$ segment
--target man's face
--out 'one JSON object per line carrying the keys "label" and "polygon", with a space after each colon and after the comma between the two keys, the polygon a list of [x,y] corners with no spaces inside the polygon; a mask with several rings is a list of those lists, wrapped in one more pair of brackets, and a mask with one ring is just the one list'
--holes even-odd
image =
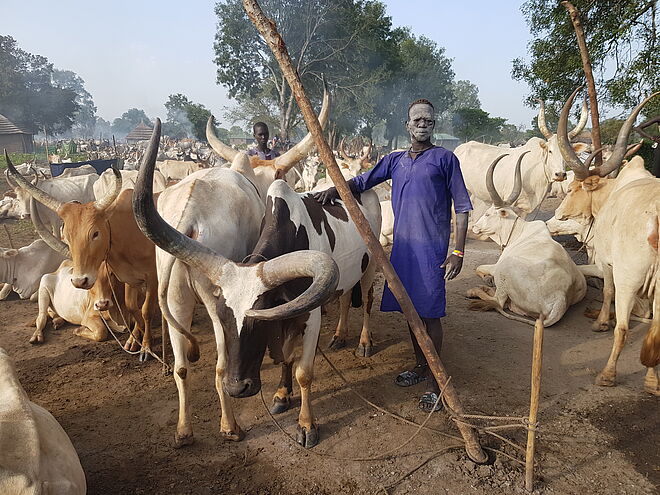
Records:
{"label": "man's face", "polygon": [[412,139],[421,142],[428,141],[432,136],[435,123],[433,108],[427,104],[416,104],[409,110],[409,116],[406,127]]}
{"label": "man's face", "polygon": [[263,126],[258,126],[254,131],[254,136],[255,140],[258,144],[262,146],[266,146],[269,138],[269,132],[268,128]]}

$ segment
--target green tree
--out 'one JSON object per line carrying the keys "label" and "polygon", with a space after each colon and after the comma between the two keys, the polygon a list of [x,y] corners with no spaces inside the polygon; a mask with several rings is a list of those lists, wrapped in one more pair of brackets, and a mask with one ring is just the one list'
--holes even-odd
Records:
{"label": "green tree", "polygon": [[80,137],[89,137],[93,135],[96,122],[96,114],[97,108],[94,104],[91,94],[85,89],[84,80],[75,73],[71,71],[54,69],[53,74],[53,82],[57,87],[74,91],[76,95],[75,101],[78,105],[78,109],[74,115],[72,131]]}
{"label": "green tree", "polygon": [[[653,91],[660,89],[660,38],[658,34],[657,1],[641,0],[576,0],[572,3],[580,12],[600,101],[611,106],[632,107]],[[513,78],[527,82],[531,89],[527,104],[536,105],[535,99],[540,98],[561,105],[575,88],[584,84],[584,74],[573,27],[566,9],[557,0],[527,0],[521,8],[534,38],[529,46],[530,62],[519,59],[513,60]],[[656,115],[660,107],[657,99],[645,108],[646,115]]]}
{"label": "green tree", "polygon": [[137,125],[142,122],[149,126],[153,125],[151,121],[143,110],[134,108],[133,108],[123,113],[121,117],[115,119],[112,124],[112,131],[115,135],[124,136],[130,132]]}
{"label": "green tree", "polygon": [[202,105],[192,102],[184,94],[174,94],[169,96],[167,101],[164,105],[167,110],[167,119],[164,130],[166,134],[176,138],[194,137],[201,141],[206,141],[206,125],[211,112]]}
{"label": "green tree", "polygon": [[461,108],[481,108],[477,86],[466,80],[459,80],[452,83],[451,88],[453,95],[453,101],[449,107],[443,112],[439,113],[437,119],[437,129],[442,132],[451,133],[453,132],[452,120],[455,112]]}
{"label": "green tree", "polygon": [[454,114],[453,123],[454,134],[465,141],[474,140],[478,140],[484,142],[498,141],[502,139],[502,131],[506,123],[506,119],[496,117],[492,117],[486,112],[481,109],[463,108],[457,110]]}
{"label": "green tree", "polygon": [[0,106],[3,114],[12,120],[23,123],[36,130],[47,129],[49,133],[56,134],[64,132],[71,128],[79,105],[76,101],[77,95],[74,90],[56,85],[53,80],[55,68],[44,56],[30,54],[20,49],[12,37],[0,35]]}

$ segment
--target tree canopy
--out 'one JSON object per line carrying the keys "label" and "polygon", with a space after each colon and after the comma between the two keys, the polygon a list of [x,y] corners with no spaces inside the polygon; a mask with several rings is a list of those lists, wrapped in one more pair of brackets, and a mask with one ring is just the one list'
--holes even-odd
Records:
{"label": "tree canopy", "polygon": [[78,100],[77,87],[72,87],[57,77],[56,70],[46,57],[31,54],[19,48],[15,40],[10,36],[0,36],[0,108],[5,116],[30,127],[35,131],[46,128],[49,133],[56,134],[66,131],[71,128],[82,104]]}
{"label": "tree canopy", "polygon": [[[660,39],[658,35],[657,1],[649,0],[576,0],[572,2],[579,11],[593,68],[599,100],[610,106],[630,108],[654,91],[660,90]],[[513,78],[527,82],[532,90],[526,101],[531,105],[536,105],[535,99],[540,98],[561,104],[575,88],[584,84],[584,74],[573,26],[565,8],[555,0],[528,0],[520,7],[534,37],[529,46],[529,62],[519,58],[513,61]],[[646,115],[657,114],[660,104],[657,99],[645,108]]]}
{"label": "tree canopy", "polygon": [[470,108],[460,108],[454,113],[453,124],[454,134],[465,141],[472,140],[477,140],[485,142],[499,141],[503,139],[502,131],[512,132],[511,127],[505,128],[506,119],[494,117],[490,117],[490,114],[480,109]]}
{"label": "tree canopy", "polygon": [[177,94],[169,95],[168,100],[164,105],[167,111],[167,120],[164,127],[164,133],[172,137],[177,138],[194,137],[199,140],[206,141],[206,125],[211,113],[204,105],[192,102],[184,95],[179,93]]}
{"label": "tree canopy", "polygon": [[141,122],[142,122],[151,127],[153,124],[149,118],[143,110],[135,108],[131,108],[122,114],[121,117],[114,119],[111,128],[113,133],[120,136],[125,136],[136,126]]}

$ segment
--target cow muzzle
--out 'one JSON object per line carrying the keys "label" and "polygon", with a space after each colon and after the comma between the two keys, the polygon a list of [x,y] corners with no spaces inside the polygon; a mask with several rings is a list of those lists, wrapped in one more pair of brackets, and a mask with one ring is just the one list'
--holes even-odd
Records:
{"label": "cow muzzle", "polygon": [[94,284],[95,280],[90,280],[90,278],[86,276],[82,276],[84,277],[77,277],[71,278],[71,281],[74,287],[87,290],[91,289]]}
{"label": "cow muzzle", "polygon": [[112,307],[112,303],[110,299],[100,299],[96,301],[95,300],[94,306],[96,310],[101,311],[107,311]]}
{"label": "cow muzzle", "polygon": [[249,378],[245,379],[227,378],[223,380],[225,389],[230,396],[236,398],[243,398],[250,397],[258,393],[261,389],[261,384],[260,379],[255,379]]}
{"label": "cow muzzle", "polygon": [[556,182],[561,182],[565,180],[567,176],[566,172],[555,172],[554,175],[554,179],[552,179]]}

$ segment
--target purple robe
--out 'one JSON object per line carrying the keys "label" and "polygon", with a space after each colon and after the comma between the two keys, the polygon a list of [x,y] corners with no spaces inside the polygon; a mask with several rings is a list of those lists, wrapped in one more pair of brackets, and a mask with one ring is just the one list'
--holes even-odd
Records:
{"label": "purple robe", "polygon": [[[441,267],[447,256],[451,227],[451,212],[452,200],[456,213],[469,212],[472,207],[457,157],[451,152],[441,147],[434,147],[419,154],[414,161],[406,151],[392,153],[382,158],[373,169],[353,179],[357,191],[362,192],[392,178],[392,204],[394,215],[393,245],[390,260],[420,316],[426,318],[437,318],[445,316],[445,270]],[[381,311],[401,311],[400,306],[386,284],[381,303]]]}
{"label": "purple robe", "polygon": [[272,160],[279,156],[279,153],[271,149],[267,149],[267,152],[262,152],[256,148],[252,148],[247,151],[248,156],[256,156],[261,159],[266,160]]}

